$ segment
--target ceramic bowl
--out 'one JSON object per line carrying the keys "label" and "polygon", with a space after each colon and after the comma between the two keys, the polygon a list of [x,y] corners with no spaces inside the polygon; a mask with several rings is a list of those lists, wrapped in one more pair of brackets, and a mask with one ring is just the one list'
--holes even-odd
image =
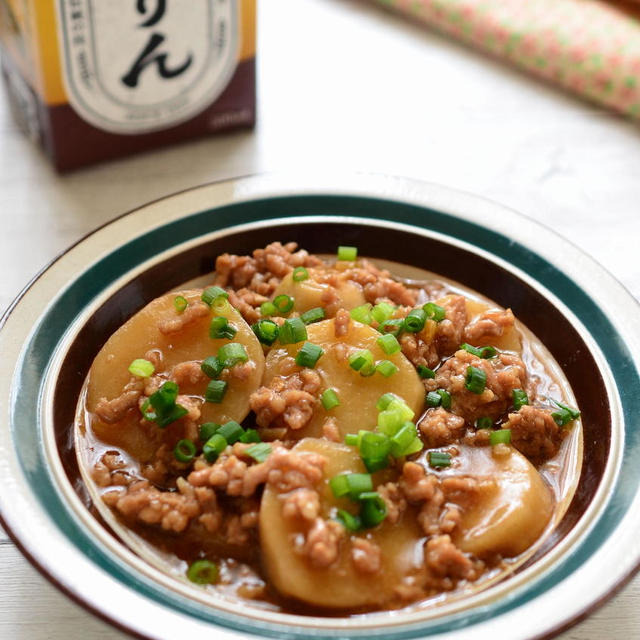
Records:
{"label": "ceramic bowl", "polygon": [[[556,234],[496,204],[436,186],[399,179],[365,176],[312,179],[259,176],[207,185],[148,204],[100,228],[64,253],[30,284],[3,317],[0,333],[0,413],[6,422],[0,432],[0,508],[3,525],[26,556],[59,588],[105,620],[145,638],[161,639],[212,634],[221,640],[252,635],[282,638],[426,638],[492,640],[506,637],[521,640],[550,636],[587,614],[634,574],[640,561],[637,533],[640,527],[640,411],[640,312],[636,301],[601,267]],[[274,240],[295,240],[311,252],[332,253],[338,244],[357,245],[361,255],[405,263],[439,273],[508,306],[548,347],[571,384],[583,417],[584,456],[579,484],[565,517],[532,558],[506,579],[468,597],[424,609],[339,618],[295,616],[199,595],[195,588],[185,585],[136,556],[94,515],[78,470],[73,444],[74,405],[93,358],[109,335],[153,297],[212,270],[216,255],[223,252],[245,253]]]}

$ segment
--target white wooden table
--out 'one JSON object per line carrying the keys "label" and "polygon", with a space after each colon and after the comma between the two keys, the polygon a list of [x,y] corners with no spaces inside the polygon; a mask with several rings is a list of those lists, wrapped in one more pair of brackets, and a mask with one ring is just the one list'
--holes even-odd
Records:
{"label": "white wooden table", "polygon": [[[6,307],[23,286],[50,259],[89,230],[120,213],[171,192],[216,179],[272,170],[364,170],[424,179],[474,192],[511,206],[559,231],[600,261],[640,299],[640,127],[586,104],[367,4],[342,0],[262,0],[259,13],[259,123],[256,130],[205,140],[99,166],[60,177],[48,165],[45,157],[22,136],[8,115],[6,103],[0,100],[0,308]],[[115,639],[124,637],[67,600],[32,569],[0,530],[0,638],[10,640]],[[640,578],[590,618],[560,636],[561,640],[593,640],[640,637]]]}

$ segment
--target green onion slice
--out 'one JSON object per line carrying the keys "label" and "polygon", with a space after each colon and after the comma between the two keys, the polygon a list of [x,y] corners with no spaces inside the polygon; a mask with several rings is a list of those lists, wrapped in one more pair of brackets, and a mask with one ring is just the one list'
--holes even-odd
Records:
{"label": "green onion slice", "polygon": [[196,446],[191,440],[187,439],[182,439],[177,442],[174,448],[174,456],[179,462],[186,463],[191,461],[195,457],[196,453]]}
{"label": "green onion slice", "polygon": [[389,333],[397,337],[399,336],[402,331],[404,327],[404,319],[400,318],[395,319],[390,319],[383,322],[379,324],[378,329],[379,332],[384,334]]}
{"label": "green onion slice", "polygon": [[279,332],[279,327],[274,321],[266,319],[261,319],[251,326],[251,327],[260,343],[270,346],[274,343],[278,336]]}
{"label": "green onion slice", "polygon": [[449,453],[438,451],[428,451],[428,461],[430,466],[434,468],[440,468],[447,467],[451,465],[451,456]]}
{"label": "green onion slice", "polygon": [[425,312],[428,318],[433,320],[436,322],[440,322],[445,319],[446,315],[446,311],[443,307],[431,302],[425,304],[422,308]]}
{"label": "green onion slice", "polygon": [[295,361],[298,366],[310,368],[314,368],[320,358],[324,354],[324,350],[319,346],[309,342],[305,342],[304,344],[297,354]]}
{"label": "green onion slice", "polygon": [[393,305],[385,302],[381,302],[375,305],[371,311],[371,314],[374,320],[379,324],[391,319],[396,309]]}
{"label": "green onion slice", "polygon": [[218,404],[222,402],[227,390],[227,382],[222,380],[211,380],[208,384],[205,393],[205,401]]}
{"label": "green onion slice", "polygon": [[422,330],[425,324],[427,317],[427,315],[424,309],[412,309],[406,317],[404,321],[404,329],[408,332],[412,333],[416,333]]}
{"label": "green onion slice", "polygon": [[363,528],[371,528],[376,526],[382,522],[386,517],[387,513],[386,503],[377,492],[368,492],[360,495],[361,504],[360,517]]}
{"label": "green onion slice", "polygon": [[564,426],[570,422],[581,416],[579,411],[560,402],[554,400],[553,402],[558,406],[559,410],[551,414],[554,420],[558,426]]}
{"label": "green onion slice", "polygon": [[217,357],[221,364],[226,368],[230,368],[239,363],[247,362],[249,358],[244,345],[237,343],[227,343],[220,347],[218,351]]}
{"label": "green onion slice", "polygon": [[436,391],[432,391],[426,394],[426,403],[428,407],[433,408],[440,406],[442,401],[441,395]]}
{"label": "green onion slice", "polygon": [[389,377],[393,375],[398,372],[398,368],[395,364],[388,360],[382,360],[376,364],[375,370],[379,373],[385,377]]}
{"label": "green onion slice", "polygon": [[307,340],[307,333],[305,324],[300,317],[295,317],[286,320],[280,328],[279,333],[279,339],[281,344],[295,344]]}
{"label": "green onion slice", "polygon": [[379,399],[376,405],[376,409],[379,411],[382,411],[386,409],[392,401],[403,401],[393,393],[389,392],[382,395]]}
{"label": "green onion slice", "polygon": [[336,520],[342,524],[348,531],[358,531],[361,527],[360,517],[354,515],[343,509],[337,509]]}
{"label": "green onion slice", "polygon": [[272,448],[269,443],[259,442],[246,449],[245,453],[259,463],[263,463],[268,457],[272,452]]}
{"label": "green onion slice", "polygon": [[243,443],[257,443],[262,441],[260,435],[256,429],[248,429],[240,436],[239,441]]}
{"label": "green onion slice", "polygon": [[244,434],[244,430],[238,422],[234,421],[229,421],[221,426],[216,432],[218,435],[222,436],[226,440],[228,444],[233,444],[238,441],[243,434]]}
{"label": "green onion slice", "polygon": [[266,301],[260,305],[260,311],[262,316],[272,316],[277,314],[277,309],[275,305],[270,301]]}
{"label": "green onion slice", "polygon": [[338,395],[334,389],[329,388],[324,391],[321,395],[320,399],[324,409],[328,411],[340,405],[340,401]]}
{"label": "green onion slice", "polygon": [[209,331],[210,338],[215,339],[231,339],[235,336],[237,332],[236,328],[229,324],[227,318],[223,316],[215,316],[211,321]]}
{"label": "green onion slice", "polygon": [[525,391],[521,389],[513,389],[512,394],[513,406],[516,412],[523,406],[529,404],[529,400],[527,395]]}
{"label": "green onion slice", "polygon": [[188,305],[187,299],[183,296],[176,296],[173,301],[174,307],[178,313],[184,312]]}
{"label": "green onion slice", "polygon": [[228,445],[226,439],[217,433],[214,433],[205,443],[203,446],[203,455],[208,462],[214,462]]}
{"label": "green onion slice", "polygon": [[217,431],[221,426],[220,424],[211,422],[207,422],[200,425],[199,430],[199,438],[202,443],[206,443]]}
{"label": "green onion slice", "polygon": [[493,421],[489,416],[485,416],[478,418],[475,422],[475,427],[478,429],[485,429],[493,427]]}
{"label": "green onion slice", "polygon": [[197,560],[191,564],[187,571],[187,578],[192,582],[199,584],[215,584],[218,580],[219,573],[217,565],[207,560]]}
{"label": "green onion slice", "polygon": [[293,309],[294,303],[294,299],[286,294],[282,294],[273,299],[273,304],[279,313],[284,314],[289,313]]}
{"label": "green onion slice", "polygon": [[307,311],[300,315],[301,319],[305,325],[308,325],[321,320],[325,319],[325,313],[324,309],[320,307],[316,307]]}
{"label": "green onion slice", "polygon": [[[178,392],[178,385],[172,381],[167,381],[154,393],[149,397],[148,402],[143,405],[143,412],[146,418],[155,421],[159,427],[164,428],[182,417],[188,413],[187,409],[176,403]],[[146,412],[149,405],[156,411],[152,413]]]}
{"label": "green onion slice", "polygon": [[349,445],[350,446],[357,446],[359,441],[359,438],[357,434],[346,434],[345,437],[345,444]]}
{"label": "green onion slice", "polygon": [[216,286],[212,286],[205,289],[201,296],[201,300],[211,307],[215,302],[221,299],[228,300],[229,294],[225,290],[220,287]]}
{"label": "green onion slice", "polygon": [[350,317],[356,321],[366,325],[370,325],[372,321],[372,317],[371,310],[372,306],[370,303],[366,303],[350,310]]}
{"label": "green onion slice", "polygon": [[372,353],[367,349],[363,349],[365,350],[360,350],[351,355],[348,360],[350,367],[356,371],[360,371],[365,365],[373,365],[374,358]]}
{"label": "green onion slice", "polygon": [[348,261],[352,262],[356,260],[358,251],[357,247],[349,246],[338,246],[337,257],[339,261]]}
{"label": "green onion slice", "polygon": [[133,375],[142,378],[147,378],[154,374],[155,369],[153,364],[149,361],[145,359],[134,359],[127,369]]}
{"label": "green onion slice", "polygon": [[309,273],[305,267],[300,266],[295,268],[294,267],[292,274],[292,278],[294,282],[300,282],[309,279]]}
{"label": "green onion slice", "polygon": [[392,334],[387,333],[376,339],[377,343],[384,352],[385,354],[390,355],[394,354],[400,351],[401,349],[400,345],[396,337]]}
{"label": "green onion slice", "polygon": [[356,473],[349,473],[347,474],[342,474],[332,477],[329,481],[329,485],[335,497],[339,498],[347,496],[356,501],[362,493],[371,491],[373,486],[372,479],[370,474]]}
{"label": "green onion slice", "polygon": [[499,444],[510,444],[511,440],[511,429],[502,429],[494,431],[490,434],[489,441],[491,446],[495,446]]}
{"label": "green onion slice", "polygon": [[464,350],[468,352],[477,357],[484,359],[489,359],[494,357],[497,355],[497,351],[494,347],[490,346],[476,347],[471,345],[467,343],[460,344],[460,349]]}
{"label": "green onion slice", "polygon": [[435,371],[423,365],[417,365],[417,373],[421,379],[434,379],[436,374],[435,375]]}
{"label": "green onion slice", "polygon": [[486,375],[485,371],[473,366],[467,367],[465,382],[465,388],[471,392],[478,395],[483,393],[486,387]]}
{"label": "green onion slice", "polygon": [[210,356],[205,359],[201,364],[201,368],[202,372],[210,378],[215,379],[219,377],[223,370],[224,366],[216,356]]}
{"label": "green onion slice", "polygon": [[411,422],[407,421],[390,439],[390,450],[392,455],[397,458],[404,456],[412,444],[417,436],[417,431],[415,425]]}

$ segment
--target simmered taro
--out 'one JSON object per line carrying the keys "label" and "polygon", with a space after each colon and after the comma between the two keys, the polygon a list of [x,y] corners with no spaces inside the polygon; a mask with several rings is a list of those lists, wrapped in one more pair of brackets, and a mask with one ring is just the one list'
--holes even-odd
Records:
{"label": "simmered taro", "polygon": [[209,591],[210,597],[238,598],[286,612],[343,615],[398,608],[480,588],[508,574],[532,554],[565,511],[575,485],[580,451],[579,414],[568,385],[546,349],[510,312],[443,278],[427,275],[409,280],[358,256],[355,247],[339,247],[337,258],[314,256],[292,244],[274,243],[247,256],[220,255],[206,288],[170,292],[151,302],[114,333],[94,359],[79,405],[76,438],[83,474],[100,512],[125,542],[143,555],[179,578]]}

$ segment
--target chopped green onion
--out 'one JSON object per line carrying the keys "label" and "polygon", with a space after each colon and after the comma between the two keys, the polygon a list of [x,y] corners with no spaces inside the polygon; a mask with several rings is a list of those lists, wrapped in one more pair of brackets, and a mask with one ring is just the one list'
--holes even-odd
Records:
{"label": "chopped green onion", "polygon": [[343,261],[355,261],[357,257],[357,247],[349,246],[339,246],[338,249],[337,256],[338,260]]}
{"label": "chopped green onion", "polygon": [[394,457],[398,458],[406,455],[406,451],[412,444],[417,434],[416,426],[411,422],[407,421],[390,439],[391,453]]}
{"label": "chopped green onion", "polygon": [[273,299],[273,304],[279,313],[284,314],[288,313],[293,309],[294,303],[294,299],[286,294],[282,294]]}
{"label": "chopped green onion", "polygon": [[226,440],[228,444],[233,444],[238,441],[244,432],[244,430],[238,422],[234,421],[229,421],[221,426],[216,432],[218,435],[222,436]]}
{"label": "chopped green onion", "polygon": [[239,441],[243,443],[256,443],[261,442],[261,437],[256,429],[248,429],[240,436]]}
{"label": "chopped green onion", "polygon": [[154,373],[155,369],[153,364],[149,361],[145,359],[134,359],[127,369],[133,375],[142,378],[148,378]]}
{"label": "chopped green onion", "polygon": [[307,340],[307,331],[304,323],[300,317],[295,317],[285,320],[279,331],[279,339],[281,344],[295,344]]}
{"label": "chopped green onion", "polygon": [[428,318],[432,319],[436,322],[440,322],[445,319],[446,315],[446,311],[443,307],[431,302],[425,304],[422,308],[425,312]]}
{"label": "chopped green onion", "polygon": [[320,307],[316,307],[305,312],[299,316],[305,325],[308,325],[321,320],[325,319],[325,313],[324,309]]}
{"label": "chopped green onion", "polygon": [[419,377],[423,379],[434,379],[436,374],[433,370],[423,365],[418,365],[417,370]]}
{"label": "chopped green onion", "polygon": [[294,282],[300,282],[309,279],[309,273],[305,267],[300,266],[295,268],[294,267],[292,274],[292,278]]}
{"label": "chopped green onion", "polygon": [[390,392],[389,392],[382,395],[379,399],[376,405],[376,409],[379,411],[382,411],[386,409],[392,401],[396,400],[397,401],[402,400],[397,396]]}
{"label": "chopped green onion", "polygon": [[329,481],[329,485],[335,497],[339,498],[347,496],[356,501],[362,493],[371,491],[373,486],[372,479],[370,474],[356,473],[350,473],[348,474],[343,474],[332,477]]}
{"label": "chopped green onion", "polygon": [[187,439],[182,439],[177,442],[174,448],[174,457],[180,462],[186,463],[191,461],[195,457],[196,451],[196,446],[191,440]]}
{"label": "chopped green onion", "polygon": [[223,370],[224,366],[216,356],[210,356],[205,359],[201,364],[201,368],[202,372],[210,378],[215,379],[219,377]]}
{"label": "chopped green onion", "polygon": [[451,456],[449,453],[438,451],[428,451],[428,461],[430,466],[434,468],[438,468],[447,467],[451,465]]}
{"label": "chopped green onion", "polygon": [[527,395],[525,391],[521,389],[514,389],[512,392],[512,397],[514,409],[517,411],[523,406],[529,404],[529,400]]}
{"label": "chopped green onion", "polygon": [[359,441],[359,438],[357,434],[346,434],[345,439],[345,444],[349,445],[350,446],[357,446]]}
{"label": "chopped green onion", "polygon": [[460,344],[460,349],[464,350],[468,352],[477,357],[484,359],[489,359],[494,357],[497,355],[497,351],[494,347],[490,346],[476,347],[471,345],[467,343]]}
{"label": "chopped green onion", "polygon": [[493,421],[489,416],[484,416],[477,419],[474,426],[478,429],[485,429],[493,427]]}
{"label": "chopped green onion", "polygon": [[372,308],[371,314],[373,318],[376,322],[380,324],[388,320],[392,317],[395,312],[395,306],[385,302],[381,302],[376,305]]}
{"label": "chopped green onion", "polygon": [[217,433],[214,433],[205,443],[203,447],[203,455],[208,462],[214,462],[218,457],[226,448],[228,445],[226,439]]}
{"label": "chopped green onion", "polygon": [[361,368],[359,372],[362,377],[369,377],[374,375],[376,371],[376,366],[372,363],[367,363]]}
{"label": "chopped green onion", "polygon": [[347,511],[342,509],[337,510],[336,518],[347,530],[352,531],[358,531],[361,527],[361,523],[359,517],[353,515]]}
{"label": "chopped green onion", "polygon": [[229,325],[227,317],[222,316],[219,316],[212,318],[209,330],[209,336],[213,339],[231,339],[236,335],[237,331],[232,325]]}
{"label": "chopped green onion", "polygon": [[211,380],[208,384],[205,393],[205,401],[218,404],[222,402],[227,390],[227,382],[222,380]]}
{"label": "chopped green onion", "polygon": [[260,305],[260,311],[262,316],[272,316],[277,314],[277,309],[275,305],[270,301],[266,301]]}
{"label": "chopped green onion", "polygon": [[225,290],[220,287],[214,286],[205,289],[201,296],[201,300],[211,307],[213,303],[220,299],[228,299],[229,295]]}
{"label": "chopped green onion", "polygon": [[385,334],[375,340],[377,343],[384,352],[385,354],[390,355],[394,354],[400,351],[401,347],[396,337],[392,334]]}
{"label": "chopped green onion", "polygon": [[226,368],[230,368],[239,363],[247,362],[249,358],[244,345],[237,343],[227,343],[220,347],[218,351],[217,357],[221,364]]}
{"label": "chopped green onion", "polygon": [[414,413],[403,401],[397,400],[392,400],[385,410],[381,411],[378,416],[378,429],[387,435],[392,436],[400,430],[404,423],[413,419]]}
{"label": "chopped green onion", "polygon": [[441,395],[436,391],[432,391],[426,394],[426,403],[428,407],[434,408],[440,406],[442,401]]}
{"label": "chopped green onion", "polygon": [[373,354],[367,349],[363,349],[365,350],[360,350],[351,355],[348,360],[350,367],[356,371],[360,371],[365,365],[373,365]]}
{"label": "chopped green onion", "polygon": [[416,436],[413,441],[405,451],[403,455],[406,456],[419,452],[423,449],[424,445],[420,437]]}
{"label": "chopped green onion", "polygon": [[465,382],[465,388],[471,392],[478,395],[483,393],[486,387],[486,375],[485,371],[476,367],[471,366],[467,367]]}
{"label": "chopped green onion", "polygon": [[259,442],[246,449],[245,453],[259,463],[263,463],[268,457],[272,452],[272,449],[269,443]]}
{"label": "chopped green onion", "polygon": [[190,581],[199,584],[213,584],[217,582],[219,574],[217,565],[207,560],[197,560],[190,565],[187,572],[187,576]]}
{"label": "chopped green onion", "polygon": [[360,306],[354,308],[350,310],[350,317],[355,320],[366,325],[370,325],[372,321],[372,317],[371,310],[372,306],[369,302]]}
{"label": "chopped green onion", "polygon": [[336,392],[334,389],[329,388],[324,391],[321,395],[320,399],[324,409],[328,411],[340,405],[340,401]]}
{"label": "chopped green onion", "polygon": [[298,366],[310,368],[314,368],[320,357],[324,354],[324,350],[319,346],[309,342],[305,342],[304,344],[297,354],[295,361]]}
{"label": "chopped green onion", "polygon": [[[159,427],[164,428],[182,417],[188,413],[187,409],[176,403],[178,392],[178,385],[172,381],[167,381],[154,393],[148,399],[148,404],[143,405],[143,412],[146,418],[155,421]],[[150,404],[156,411],[153,413],[147,413],[147,408]]]}
{"label": "chopped green onion", "polygon": [[175,404],[170,410],[162,415],[158,415],[155,419],[156,424],[161,428],[165,428],[169,425],[188,414],[188,410],[181,405]]}
{"label": "chopped green onion", "polygon": [[361,506],[360,513],[360,518],[363,528],[371,528],[376,526],[382,522],[386,517],[387,513],[387,509],[386,504],[382,497],[376,492],[371,491],[360,495]]}
{"label": "chopped green onion", "polygon": [[221,426],[220,424],[211,422],[207,422],[200,425],[199,430],[199,438],[201,442],[206,443],[217,431]]}
{"label": "chopped green onion", "polygon": [[382,360],[376,364],[375,370],[385,377],[389,377],[393,375],[398,372],[398,368],[395,364],[388,360]]}
{"label": "chopped green onion", "polygon": [[404,324],[404,329],[409,332],[416,333],[422,330],[425,324],[427,317],[427,315],[424,309],[413,309],[409,313],[405,319]]}
{"label": "chopped green onion", "polygon": [[251,326],[254,333],[257,337],[260,343],[270,346],[274,343],[278,336],[279,332],[279,327],[274,321],[266,319],[261,319]]}
{"label": "chopped green onion", "polygon": [[491,446],[495,446],[499,444],[510,444],[511,440],[511,429],[502,429],[494,431],[490,434],[489,441]]}
{"label": "chopped green onion", "polygon": [[378,327],[378,331],[381,333],[389,333],[397,337],[400,334],[404,327],[404,319],[400,318],[395,319],[390,319],[382,322]]}
{"label": "chopped green onion", "polygon": [[370,473],[388,467],[388,456],[391,450],[391,442],[388,436],[383,433],[371,431],[362,431],[359,437],[358,447],[362,459],[367,469]]}
{"label": "chopped green onion", "polygon": [[443,389],[439,389],[435,391],[437,392],[441,399],[441,406],[445,409],[449,409],[452,403],[452,399],[450,393]]}
{"label": "chopped green onion", "polygon": [[174,307],[178,313],[182,313],[187,307],[188,303],[187,299],[183,296],[176,296],[173,301]]}
{"label": "chopped green onion", "polygon": [[577,410],[570,407],[569,406],[554,400],[553,402],[558,406],[560,410],[552,413],[551,415],[558,426],[564,426],[570,422],[580,417],[580,412]]}

